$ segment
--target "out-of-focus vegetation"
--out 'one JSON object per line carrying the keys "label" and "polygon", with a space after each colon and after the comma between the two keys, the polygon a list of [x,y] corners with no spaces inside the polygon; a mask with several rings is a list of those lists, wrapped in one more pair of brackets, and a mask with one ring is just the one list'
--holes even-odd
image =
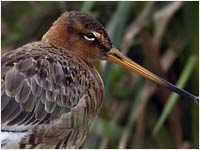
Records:
{"label": "out-of-focus vegetation", "polygon": [[[64,11],[75,10],[83,11],[94,15],[104,24],[115,46],[132,59],[160,76],[194,94],[198,96],[199,82],[199,52],[198,48],[199,34],[199,2],[104,2],[96,2],[92,1],[78,2],[32,2],[1,2],[2,16],[1,23],[2,51],[7,51],[32,41],[40,40],[41,36],[46,32],[56,18]],[[100,113],[94,124],[89,137],[81,148],[199,148],[199,105],[172,94],[167,90],[156,85],[118,66],[108,63],[103,62],[95,64],[101,75],[104,81],[106,94],[105,93],[104,104]]]}

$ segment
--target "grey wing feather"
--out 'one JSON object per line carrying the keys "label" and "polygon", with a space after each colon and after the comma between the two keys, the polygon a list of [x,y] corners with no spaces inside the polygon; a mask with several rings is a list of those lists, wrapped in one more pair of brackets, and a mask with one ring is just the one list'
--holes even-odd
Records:
{"label": "grey wing feather", "polygon": [[[84,68],[77,64],[73,64],[71,68],[72,61],[63,58],[59,58],[53,54],[50,56],[39,53],[45,53],[39,49],[34,53],[26,50],[26,47],[22,48],[17,51],[9,52],[9,54],[2,55],[2,60],[3,80],[2,91],[5,91],[2,96],[2,122],[7,122],[9,125],[9,120],[13,125],[15,121],[16,122],[23,122],[30,123],[35,120],[42,120],[48,115],[46,114],[50,114],[52,120],[52,116],[58,116],[53,113],[58,113],[56,108],[64,107],[67,112],[69,112],[69,108],[76,106],[76,105],[86,89],[83,89],[80,80],[86,76],[83,75],[78,77],[74,72],[75,69],[77,74],[79,70],[91,76],[90,72],[87,72]],[[35,112],[31,115],[32,119],[27,122],[28,118],[27,117],[31,112]]]}
{"label": "grey wing feather", "polygon": [[[17,116],[13,119],[10,121],[8,121],[10,122],[6,125],[11,126],[18,124],[20,125],[20,123],[24,121],[27,117],[28,115],[29,117],[29,112],[23,111],[22,110],[20,114],[17,115],[19,116]],[[18,118],[24,118],[22,120]]]}
{"label": "grey wing feather", "polygon": [[27,100],[28,102],[28,98],[29,99],[32,92],[31,93],[31,88],[30,88],[25,80],[24,80],[21,85],[19,89],[18,88],[17,92],[15,96],[15,100],[19,103],[23,103],[22,104],[26,102]]}
{"label": "grey wing feather", "polygon": [[45,101],[45,108],[46,112],[51,113],[53,112],[56,106],[56,103],[49,101]]}
{"label": "grey wing feather", "polygon": [[[47,142],[47,139],[56,145],[55,148],[63,147],[62,148],[72,147],[75,144],[80,146],[81,142],[76,143],[76,138],[81,137],[82,143],[86,136],[88,129],[89,120],[93,118],[97,113],[101,105],[103,95],[102,88],[99,88],[94,78],[93,74],[78,63],[71,62],[71,55],[69,58],[65,58],[61,55],[55,54],[54,47],[47,45],[54,52],[50,53],[42,48],[44,43],[42,45],[35,43],[29,45],[35,50],[31,51],[29,46],[25,46],[16,51],[10,52],[2,56],[2,107],[2,116],[1,116],[4,126],[14,126],[18,125],[29,126],[35,126],[32,134],[20,144],[26,144],[32,142],[32,144],[39,142],[42,137],[44,142]],[[99,100],[95,99],[100,98],[99,102],[94,102]],[[55,134],[60,135],[59,139]],[[87,89],[92,88],[92,92]],[[65,132],[62,131],[65,127]],[[30,140],[33,136],[35,138]],[[51,137],[55,136],[55,139]]]}
{"label": "grey wing feather", "polygon": [[30,94],[27,101],[25,103],[21,103],[20,105],[22,110],[26,111],[27,112],[32,112],[35,106],[35,102],[37,98],[38,100],[38,97],[32,93],[30,93]]}
{"label": "grey wing feather", "polygon": [[17,90],[18,90],[19,87],[20,89],[23,79],[24,81],[24,77],[21,75],[20,75],[19,71],[17,71],[14,67],[8,71],[5,76],[5,91],[7,95],[11,97],[15,95]]}
{"label": "grey wing feather", "polygon": [[1,110],[5,110],[4,109],[8,104],[11,99],[11,97],[7,96],[5,92],[1,97]]}
{"label": "grey wing feather", "polygon": [[31,78],[31,84],[30,82],[31,89],[34,95],[38,95],[38,97],[41,93],[42,89],[37,83],[35,78]]}
{"label": "grey wing feather", "polygon": [[1,115],[1,120],[2,122],[6,122],[9,121],[9,117],[14,113],[16,113],[16,111],[19,107],[19,106],[16,101],[12,98],[9,102],[7,106],[6,104],[6,107],[2,110]]}
{"label": "grey wing feather", "polygon": [[35,109],[34,113],[35,111],[35,116],[37,120],[42,120],[45,116],[46,118],[47,112],[45,111],[45,107],[43,103],[41,102],[40,102]]}

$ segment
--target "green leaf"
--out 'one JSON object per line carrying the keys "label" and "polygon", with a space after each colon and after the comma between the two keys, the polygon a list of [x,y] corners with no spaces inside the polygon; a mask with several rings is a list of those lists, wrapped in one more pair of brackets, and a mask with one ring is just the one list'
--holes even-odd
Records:
{"label": "green leaf", "polygon": [[[153,131],[153,135],[157,134],[160,129],[163,125],[169,114],[173,108],[177,101],[179,97],[180,96],[175,93],[171,94],[169,98],[159,119],[155,126]],[[188,60],[186,65],[176,85],[181,88],[183,88],[187,82],[189,78],[192,74],[191,74],[197,62],[197,56],[193,55],[191,55]]]}
{"label": "green leaf", "polygon": [[95,3],[95,1],[84,1],[82,5],[81,10],[82,12],[89,13],[92,9]]}
{"label": "green leaf", "polygon": [[[118,6],[116,11],[108,24],[106,28],[110,36],[113,43],[116,47],[119,47],[120,43],[120,41],[124,32],[126,28],[127,21],[129,16],[129,12],[132,5],[132,2],[127,2],[120,1],[122,2],[118,2]],[[105,100],[109,97],[108,93],[110,86],[111,77],[113,65],[109,62],[108,62],[105,67],[103,73],[103,80],[105,84]]]}

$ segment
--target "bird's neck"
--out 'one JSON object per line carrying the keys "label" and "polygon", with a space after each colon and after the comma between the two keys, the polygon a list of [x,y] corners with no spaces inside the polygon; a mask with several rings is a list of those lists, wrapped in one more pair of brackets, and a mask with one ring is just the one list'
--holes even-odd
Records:
{"label": "bird's neck", "polygon": [[69,44],[67,43],[65,38],[70,36],[67,35],[69,34],[67,30],[66,29],[67,27],[65,26],[68,26],[67,22],[69,22],[65,19],[60,19],[58,18],[53,24],[49,30],[43,35],[42,40],[42,41],[50,43],[59,47],[66,48],[64,49],[69,49]]}
{"label": "bird's neck", "polygon": [[55,45],[56,47],[60,47],[65,49],[69,51],[72,51],[78,55],[79,55],[84,58],[89,62],[92,62],[93,60],[89,58],[92,58],[91,53],[90,54],[87,50],[88,48],[81,42],[80,38],[73,33],[74,32],[71,28],[69,20],[64,19],[60,20],[58,19],[48,31],[43,35],[42,40],[44,42],[46,42]]}

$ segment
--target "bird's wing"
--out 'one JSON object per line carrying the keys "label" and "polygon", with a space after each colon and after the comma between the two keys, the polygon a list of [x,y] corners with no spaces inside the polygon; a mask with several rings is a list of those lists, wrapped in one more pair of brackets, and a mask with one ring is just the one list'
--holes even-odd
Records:
{"label": "bird's wing", "polygon": [[[64,114],[69,112],[70,113],[73,108],[76,108],[79,101],[87,92],[89,88],[91,88],[94,96],[98,93],[98,86],[91,72],[79,64],[72,61],[71,56],[65,58],[64,56],[55,54],[56,49],[50,46],[46,47],[43,45],[38,46],[37,44],[32,44],[10,52],[2,55],[2,76],[1,85],[2,83],[1,92],[2,93],[1,100],[1,119],[3,124],[4,124],[2,128],[4,129],[15,127],[16,131],[16,124],[19,128],[20,125],[25,126],[29,126],[39,124],[44,124],[59,118]],[[52,53],[42,50],[46,48],[51,48]],[[96,105],[94,109],[96,109]]]}

